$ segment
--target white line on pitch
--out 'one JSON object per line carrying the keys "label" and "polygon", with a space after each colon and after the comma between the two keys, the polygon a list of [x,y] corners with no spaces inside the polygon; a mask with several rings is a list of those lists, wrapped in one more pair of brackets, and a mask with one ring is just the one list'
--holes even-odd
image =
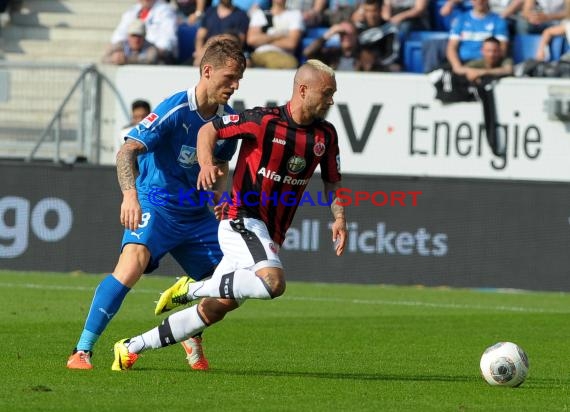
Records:
{"label": "white line on pitch", "polygon": [[328,298],[304,297],[286,296],[282,298],[289,300],[312,301],[348,303],[374,305],[388,305],[399,306],[424,307],[450,309],[488,310],[493,310],[509,312],[534,313],[570,313],[569,311],[552,309],[508,306],[488,306],[478,305],[437,303],[417,301],[402,301],[380,300],[350,299]]}
{"label": "white line on pitch", "polygon": [[[338,298],[318,297],[284,296],[280,299],[288,300],[305,301],[311,301],[329,303],[348,303],[370,305],[383,305],[398,306],[423,307],[449,309],[482,310],[491,310],[508,312],[531,313],[556,313],[565,314],[570,313],[570,311],[564,310],[510,306],[490,306],[446,303],[438,303],[417,301],[393,300],[381,300]],[[59,285],[47,285],[23,283],[12,283],[0,282],[0,288],[20,288],[33,289],[56,290],[89,291],[93,291],[96,286],[91,287]],[[135,293],[152,294],[160,294],[160,290],[155,290],[140,288],[136,288],[131,291]]]}

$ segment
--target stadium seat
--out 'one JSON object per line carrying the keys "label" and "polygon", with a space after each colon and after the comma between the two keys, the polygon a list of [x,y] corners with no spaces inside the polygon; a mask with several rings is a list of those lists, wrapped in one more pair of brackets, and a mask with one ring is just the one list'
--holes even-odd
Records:
{"label": "stadium seat", "polygon": [[403,62],[405,71],[411,73],[424,73],[423,48],[424,42],[431,40],[447,39],[450,34],[446,31],[412,31],[404,42],[403,53]]}
{"label": "stadium seat", "polygon": [[177,34],[178,40],[178,48],[179,54],[178,59],[180,63],[184,63],[190,60],[191,62],[195,47],[195,37],[198,27],[197,25],[189,25],[184,23],[178,26]]}
{"label": "stadium seat", "polygon": [[422,47],[421,40],[414,40],[409,38],[404,42],[403,55],[403,63],[405,71],[411,73],[423,73],[422,51]]}
{"label": "stadium seat", "polygon": [[531,59],[534,59],[537,51],[541,36],[538,34],[517,34],[514,38],[512,50],[512,57],[515,64]]}
{"label": "stadium seat", "polygon": [[557,36],[552,39],[549,47],[550,49],[550,61],[558,61],[562,55],[566,52],[568,48],[568,44],[566,40],[565,36]]}

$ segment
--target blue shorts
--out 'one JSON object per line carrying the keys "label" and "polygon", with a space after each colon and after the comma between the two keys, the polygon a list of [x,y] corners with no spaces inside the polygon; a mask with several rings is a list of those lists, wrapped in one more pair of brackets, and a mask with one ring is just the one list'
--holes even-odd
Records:
{"label": "blue shorts", "polygon": [[133,243],[145,245],[149,249],[151,256],[149,263],[144,273],[150,273],[158,268],[160,260],[166,253],[170,253],[188,275],[196,280],[200,280],[211,275],[223,256],[218,241],[218,223],[211,211],[205,208],[191,215],[182,216],[178,214],[174,216],[162,207],[153,205],[148,202],[141,201],[142,215],[142,222],[136,231],[125,230],[122,241],[121,250],[126,244]]}

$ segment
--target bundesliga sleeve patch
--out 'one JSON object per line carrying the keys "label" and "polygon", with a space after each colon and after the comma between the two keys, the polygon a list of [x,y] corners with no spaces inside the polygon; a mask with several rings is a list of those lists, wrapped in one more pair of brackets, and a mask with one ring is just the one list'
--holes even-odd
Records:
{"label": "bundesliga sleeve patch", "polygon": [[159,117],[156,113],[152,112],[148,115],[140,122],[144,127],[149,128]]}
{"label": "bundesliga sleeve patch", "polygon": [[230,123],[235,123],[239,121],[239,115],[235,114],[230,114],[232,115],[226,115],[222,117],[222,123],[226,125]]}

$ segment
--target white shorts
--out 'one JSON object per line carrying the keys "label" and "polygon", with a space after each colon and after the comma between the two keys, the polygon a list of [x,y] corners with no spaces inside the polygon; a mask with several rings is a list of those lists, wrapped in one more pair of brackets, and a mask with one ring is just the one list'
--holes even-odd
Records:
{"label": "white shorts", "polygon": [[271,267],[284,268],[278,255],[280,247],[271,238],[266,227],[265,223],[260,220],[252,218],[240,218],[231,220],[227,219],[220,222],[218,230],[218,240],[223,253],[223,257],[215,272],[218,273],[227,273],[232,272],[238,269],[248,269],[255,271],[267,267]]}

